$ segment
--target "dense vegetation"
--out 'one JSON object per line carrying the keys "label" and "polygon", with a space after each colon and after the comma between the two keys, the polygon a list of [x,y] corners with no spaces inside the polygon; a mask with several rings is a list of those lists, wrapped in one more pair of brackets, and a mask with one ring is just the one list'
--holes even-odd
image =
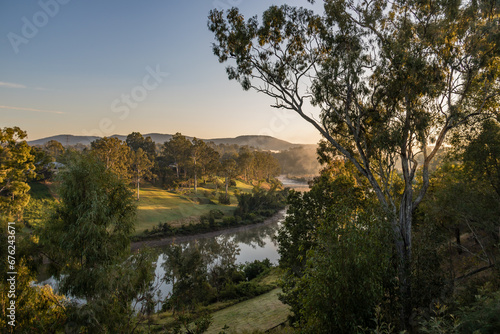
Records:
{"label": "dense vegetation", "polygon": [[[493,191],[497,185],[492,175],[498,172],[498,152],[483,141],[494,137],[484,132],[497,122],[500,91],[498,3],[489,1],[360,1],[325,0],[323,16],[307,9],[288,6],[271,6],[262,16],[245,19],[237,7],[227,11],[211,10],[208,24],[215,37],[213,50],[220,62],[229,62],[226,70],[229,79],[238,81],[245,90],[253,89],[270,97],[274,107],[292,110],[317,129],[324,138],[319,151],[320,160],[331,166],[344,159],[345,171],[336,172],[327,182],[318,179],[311,194],[292,199],[292,213],[281,236],[282,259],[289,270],[285,285],[285,300],[293,306],[297,325],[304,333],[356,332],[369,325],[370,319],[377,315],[399,330],[435,331],[436,319],[419,327],[415,319],[419,309],[445,296],[454,286],[455,260],[449,257],[450,268],[446,269],[439,260],[449,235],[439,233],[435,213],[439,215],[458,209],[444,220],[458,219],[453,224],[455,240],[462,249],[464,228],[478,244],[466,247],[470,256],[485,263],[471,272],[461,271],[461,279],[489,270],[491,281],[496,282],[495,260],[498,249],[498,225],[490,217],[497,215],[498,199]],[[440,180],[438,174],[431,175],[440,151],[455,133],[455,147],[471,145],[439,170],[454,179],[446,190],[435,188]],[[361,202],[354,201],[341,185],[350,179],[349,188],[360,193]],[[450,200],[455,204],[441,207],[428,199],[436,195],[443,204]],[[475,195],[474,208],[461,204],[472,201],[459,195]],[[474,180],[479,189],[457,181]],[[388,254],[377,248],[379,242],[390,250]],[[490,326],[476,325],[482,330],[489,331]],[[472,176],[472,170],[486,176]],[[337,204],[334,210],[330,209],[329,202]],[[381,238],[390,234],[392,242]],[[480,135],[477,130],[481,125],[484,131]],[[462,133],[471,131],[468,139]],[[360,308],[349,307],[360,303]],[[497,307],[494,302],[487,307]]]}
{"label": "dense vegetation", "polygon": [[[274,289],[277,285],[259,282],[259,278],[272,267],[268,261],[235,265],[237,250],[231,242],[222,240],[215,246],[198,242],[187,248],[173,246],[166,252],[165,277],[155,278],[174,285],[168,300],[160,300],[155,296],[153,254],[146,250],[130,255],[130,239],[133,229],[136,206],[127,180],[109,168],[91,152],[72,155],[58,177],[60,184],[56,202],[46,187],[34,182],[37,196],[26,202],[20,202],[11,193],[3,198],[4,207],[11,213],[2,215],[2,222],[23,218],[30,230],[23,231],[18,222],[17,245],[16,328],[18,332],[149,332],[153,331],[180,332],[195,329],[200,333],[212,323],[209,313]],[[326,165],[307,193],[291,191],[288,196],[288,215],[278,235],[283,292],[279,299],[291,306],[290,330],[307,333],[398,332],[402,299],[399,290],[397,257],[392,246],[390,223],[369,184],[349,161],[328,158],[328,147],[319,152]],[[416,332],[467,333],[496,333],[500,327],[497,314],[500,309],[499,240],[500,195],[498,189],[500,170],[500,123],[489,118],[463,136],[454,138],[462,144],[442,152],[430,177],[431,186],[426,198],[414,213],[412,231],[414,246],[411,267],[412,330]],[[282,207],[284,193],[273,188],[238,195],[239,204],[233,216],[226,216],[221,210],[213,210],[201,217],[199,228],[216,229],[260,220]],[[53,292],[51,288],[31,285],[42,256],[50,259],[51,272],[60,278],[59,291],[87,301],[82,305]],[[9,145],[8,139],[24,133],[4,130],[3,157],[16,157],[17,161],[4,159],[4,165],[17,163],[20,170],[33,165],[33,156],[22,141]],[[36,173],[12,173],[3,179],[5,189],[27,189],[27,178],[37,178]],[[156,234],[189,233],[161,224]],[[402,191],[403,177],[396,172],[393,176],[394,192]],[[7,306],[9,285],[2,283],[2,304]],[[164,315],[160,318],[154,313],[162,303]],[[1,242],[7,247],[9,239],[3,233]]]}

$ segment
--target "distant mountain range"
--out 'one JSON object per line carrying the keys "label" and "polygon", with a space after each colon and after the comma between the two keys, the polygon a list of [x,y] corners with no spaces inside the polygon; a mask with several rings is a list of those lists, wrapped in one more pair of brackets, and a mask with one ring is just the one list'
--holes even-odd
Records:
{"label": "distant mountain range", "polygon": [[[296,147],[314,147],[317,145],[309,144],[295,144],[269,136],[255,135],[244,135],[233,138],[224,138],[202,139],[207,142],[212,142],[216,144],[235,144],[241,146],[250,146],[264,150],[268,150],[281,151]],[[78,144],[89,145],[93,141],[100,138],[96,136],[85,136],[63,135],[58,135],[30,141],[28,141],[28,145],[44,145],[51,140],[56,140],[65,146]],[[172,135],[168,134],[151,133],[142,135],[145,137],[150,137],[156,144],[161,144],[171,139]],[[125,141],[127,136],[121,135],[114,135],[110,137],[115,137],[121,140]],[[191,140],[194,138],[186,136],[185,137]]]}

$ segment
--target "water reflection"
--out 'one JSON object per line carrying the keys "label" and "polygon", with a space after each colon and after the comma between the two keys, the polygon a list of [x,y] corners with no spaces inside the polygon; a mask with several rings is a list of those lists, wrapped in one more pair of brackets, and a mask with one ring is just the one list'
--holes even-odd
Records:
{"label": "water reflection", "polygon": [[[197,247],[208,266],[208,271],[218,266],[224,266],[228,264],[242,264],[256,260],[263,260],[267,258],[274,264],[278,264],[279,256],[277,249],[278,247],[275,237],[283,218],[271,223],[261,225],[247,226],[236,231],[223,231],[220,235],[209,237],[202,237],[183,242],[176,243],[184,250],[190,247]],[[157,295],[159,301],[165,300],[170,294],[172,290],[172,283],[166,283],[163,279],[165,275],[165,267],[167,249],[172,246],[168,245],[160,248],[160,254],[157,261],[156,268],[156,278],[153,285],[158,287]],[[160,304],[157,309],[161,308]]]}

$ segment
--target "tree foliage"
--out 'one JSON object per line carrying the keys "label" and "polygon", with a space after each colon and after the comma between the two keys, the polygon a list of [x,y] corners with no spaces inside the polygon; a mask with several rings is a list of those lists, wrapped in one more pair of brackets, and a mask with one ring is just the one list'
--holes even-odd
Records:
{"label": "tree foliage", "polygon": [[1,220],[9,219],[13,219],[15,215],[19,214],[22,209],[29,201],[29,196],[28,192],[30,188],[26,182],[30,178],[35,176],[34,172],[35,168],[33,163],[34,157],[32,156],[30,148],[24,139],[28,135],[18,127],[6,128],[0,130],[0,204]]}
{"label": "tree foliage", "polygon": [[145,138],[138,132],[133,132],[127,136],[126,141],[127,145],[134,151],[138,151],[139,148],[143,150],[147,154],[149,159],[153,161],[156,156],[156,145],[149,136]]}
{"label": "tree foliage", "polygon": [[[9,291],[5,286],[0,285],[1,290],[0,294],[2,302],[0,325],[5,331],[4,333],[55,333],[64,329],[67,318],[67,309],[69,302],[65,297],[55,293],[50,285],[40,286],[32,284],[35,279],[34,274],[22,260],[17,267],[15,295],[15,299],[7,299],[7,295]],[[7,310],[9,300],[15,300],[15,327],[7,324],[11,319],[7,315],[11,313]]]}
{"label": "tree foliage", "polygon": [[[500,63],[498,3],[488,1],[471,2],[427,1],[360,1],[326,0],[324,4],[325,13],[322,17],[309,10],[287,6],[272,6],[263,13],[261,23],[254,17],[246,20],[235,7],[225,13],[212,9],[209,18],[209,28],[217,39],[212,49],[220,62],[233,61],[227,68],[228,78],[239,81],[245,90],[253,89],[275,99],[274,107],[293,110],[320,132],[336,154],[344,155],[369,183],[392,223],[394,243],[399,259],[401,294],[405,303],[401,321],[408,325],[411,309],[410,269],[412,242],[412,215],[422,200],[429,186],[429,166],[451,130],[497,111],[498,106]],[[404,183],[403,191],[395,193],[392,175],[396,166],[396,161],[400,161]],[[308,102],[319,112],[319,121],[309,113]],[[417,187],[416,174],[421,167],[424,182]],[[418,163],[416,157],[421,151],[424,157],[422,167]]]}
{"label": "tree foliage", "polygon": [[59,142],[55,140],[50,140],[44,145],[44,149],[53,159],[53,161],[57,161],[60,156],[65,152],[63,145]]}
{"label": "tree foliage", "polygon": [[91,152],[104,164],[106,169],[110,170],[123,179],[128,179],[129,175],[128,171],[129,167],[130,155],[129,156],[130,149],[126,143],[115,137],[104,137],[91,142]]}
{"label": "tree foliage", "polygon": [[391,258],[391,249],[387,247],[388,237],[388,226],[383,220],[372,195],[365,191],[347,171],[334,175],[332,169],[323,171],[308,193],[292,192],[289,197],[289,211],[278,236],[280,257],[280,266],[286,269],[282,300],[291,305],[296,321],[302,332],[311,333],[352,333],[357,331],[359,326],[370,327],[376,305],[386,302],[384,295],[393,289]]}
{"label": "tree foliage", "polygon": [[138,148],[137,151],[131,151],[130,154],[131,162],[130,169],[130,173],[136,185],[137,191],[137,200],[139,200],[139,192],[140,182],[145,178],[151,177],[152,175],[151,169],[153,168],[154,162],[150,160],[146,152],[142,148]]}
{"label": "tree foliage", "polygon": [[190,159],[192,146],[191,142],[184,136],[180,133],[176,133],[170,140],[164,143],[162,150],[162,154],[168,159],[169,163],[175,166],[177,177],[178,179],[180,176],[180,170],[183,169],[185,174],[187,174],[187,168]]}
{"label": "tree foliage", "polygon": [[133,230],[136,208],[133,202],[131,192],[119,177],[90,155],[81,155],[65,171],[60,173],[59,178],[61,185],[59,189],[60,202],[50,220],[42,231],[40,239],[53,263],[56,274],[61,275],[61,291],[80,297],[92,298],[99,290],[98,284],[102,275],[106,275],[106,268],[120,260],[130,251],[130,242],[129,237]]}

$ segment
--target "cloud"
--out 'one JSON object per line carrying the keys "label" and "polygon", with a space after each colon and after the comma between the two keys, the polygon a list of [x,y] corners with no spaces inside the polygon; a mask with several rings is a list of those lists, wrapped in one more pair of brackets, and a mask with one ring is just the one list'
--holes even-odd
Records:
{"label": "cloud", "polygon": [[5,82],[1,82],[0,80],[0,87],[15,88],[19,88],[23,89],[27,88],[27,86],[20,84]]}
{"label": "cloud", "polygon": [[65,114],[65,112],[49,110],[45,110],[30,108],[15,107],[9,106],[4,106],[0,105],[0,109],[18,110],[23,111],[28,111],[46,113],[61,114]]}

